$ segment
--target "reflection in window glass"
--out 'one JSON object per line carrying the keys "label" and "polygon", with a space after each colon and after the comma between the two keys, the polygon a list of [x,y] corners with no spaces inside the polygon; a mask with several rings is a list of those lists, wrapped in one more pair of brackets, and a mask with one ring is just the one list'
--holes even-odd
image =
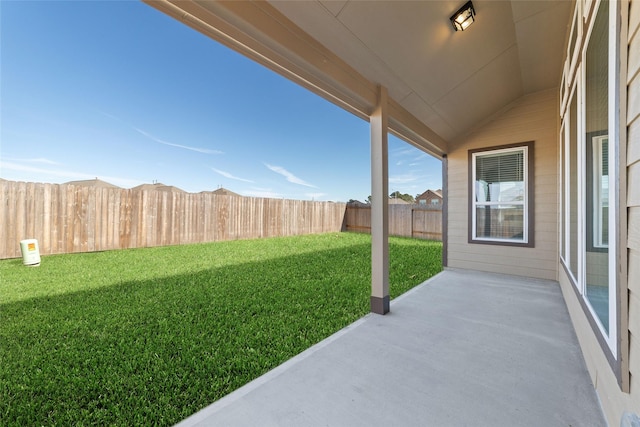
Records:
{"label": "reflection in window glass", "polygon": [[524,221],[523,205],[504,205],[496,206],[484,205],[486,206],[476,208],[476,236],[481,237],[500,239],[512,239],[518,241],[522,240]]}
{"label": "reflection in window glass", "polygon": [[587,214],[585,227],[586,257],[586,296],[604,328],[608,332],[609,308],[608,208],[609,183],[608,178],[608,30],[608,13],[609,5],[607,1],[601,1],[585,55],[585,151],[587,155],[585,184],[586,188],[585,209]]}

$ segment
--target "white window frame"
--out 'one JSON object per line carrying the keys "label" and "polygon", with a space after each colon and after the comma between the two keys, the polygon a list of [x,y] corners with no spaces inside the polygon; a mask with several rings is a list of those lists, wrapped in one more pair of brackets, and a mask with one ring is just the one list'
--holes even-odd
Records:
{"label": "white window frame", "polygon": [[588,20],[590,11],[591,11],[591,7],[593,2],[593,0],[584,0],[583,11],[583,17],[585,22]]}
{"label": "white window frame", "polygon": [[[514,147],[490,149],[471,153],[471,230],[471,241],[475,243],[495,243],[527,246],[529,243],[529,198],[529,145],[518,145]],[[478,188],[476,184],[476,159],[480,156],[513,153],[516,152],[523,152],[523,174],[524,196],[523,201],[495,201],[491,202],[483,201],[478,201]],[[522,240],[498,238],[490,238],[482,236],[477,236],[477,208],[480,206],[494,206],[498,207],[502,205],[506,205],[510,206],[519,205],[523,206],[523,236]]]}
{"label": "white window frame", "polygon": [[[581,120],[582,102],[581,78],[581,65],[572,84],[568,91],[566,113],[563,121],[564,125],[564,147],[562,147],[565,175],[563,178],[565,210],[564,226],[565,234],[564,238],[565,252],[566,256],[563,260],[566,266],[566,271],[573,280],[580,294],[584,295],[585,290],[582,286],[583,282],[583,277],[581,273],[583,271],[584,257],[579,254],[583,254],[583,239],[578,239],[577,244],[577,252],[575,261],[577,265],[577,278],[574,274],[570,266],[574,261],[571,257],[571,229],[569,209],[571,204],[570,174],[577,173],[577,184],[576,193],[580,195],[583,194],[583,180],[584,168],[580,167],[583,150],[580,143],[580,138],[583,133],[583,120]],[[567,155],[571,141],[571,137],[570,133],[573,125],[570,120],[571,115],[570,110],[571,101],[575,96],[577,108],[575,128],[577,141],[576,154],[577,158],[578,170],[572,172],[571,167],[571,158]],[[577,229],[578,236],[582,233],[583,227],[583,215],[577,214]]]}
{"label": "white window frame", "polygon": [[569,68],[569,59],[567,58],[564,63],[562,77],[560,87],[560,118],[562,119],[566,113],[566,109],[568,105],[569,94],[571,88],[569,83],[570,79],[568,78]]}
{"label": "white window frame", "polygon": [[[568,71],[567,80],[570,81],[574,78],[574,74],[576,71],[581,49],[582,35],[582,1],[576,1],[574,10],[572,16],[571,27],[567,49]],[[576,41],[572,51],[571,41],[575,38]]]}

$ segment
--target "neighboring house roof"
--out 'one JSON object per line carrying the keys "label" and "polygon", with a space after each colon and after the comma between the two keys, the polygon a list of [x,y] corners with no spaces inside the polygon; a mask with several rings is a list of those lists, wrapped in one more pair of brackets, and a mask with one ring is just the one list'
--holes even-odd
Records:
{"label": "neighboring house roof", "polygon": [[416,197],[416,200],[427,199],[437,198],[442,199],[442,191],[443,190],[440,189],[436,190],[427,190],[423,193]]}
{"label": "neighboring house roof", "polygon": [[175,192],[184,193],[185,191],[181,189],[174,186],[168,186],[161,183],[155,183],[153,184],[143,184],[132,188],[132,190],[164,191],[171,192]]}
{"label": "neighboring house roof", "polygon": [[67,185],[85,186],[89,186],[101,188],[122,188],[102,180],[95,178],[96,179],[71,181],[64,183]]}

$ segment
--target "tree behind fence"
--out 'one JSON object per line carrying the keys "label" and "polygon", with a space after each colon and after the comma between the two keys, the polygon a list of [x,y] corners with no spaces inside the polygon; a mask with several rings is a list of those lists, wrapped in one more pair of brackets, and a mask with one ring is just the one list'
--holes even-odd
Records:
{"label": "tree behind fence", "polygon": [[0,258],[21,257],[19,240],[34,238],[38,240],[41,255],[184,244],[228,240],[335,232],[342,231],[346,204],[340,203],[241,197],[201,193],[188,193],[92,187],[60,184],[27,183],[0,180],[2,203],[0,210]]}

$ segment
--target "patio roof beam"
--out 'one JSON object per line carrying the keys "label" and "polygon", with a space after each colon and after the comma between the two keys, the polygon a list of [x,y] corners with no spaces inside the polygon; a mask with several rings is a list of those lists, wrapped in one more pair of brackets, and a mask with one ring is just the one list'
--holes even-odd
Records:
{"label": "patio roof beam", "polygon": [[372,250],[372,278],[371,311],[377,314],[385,314],[390,311],[389,280],[388,218],[388,100],[387,89],[380,86],[378,90],[377,105],[370,118],[371,140],[371,169],[372,191],[371,222]]}

